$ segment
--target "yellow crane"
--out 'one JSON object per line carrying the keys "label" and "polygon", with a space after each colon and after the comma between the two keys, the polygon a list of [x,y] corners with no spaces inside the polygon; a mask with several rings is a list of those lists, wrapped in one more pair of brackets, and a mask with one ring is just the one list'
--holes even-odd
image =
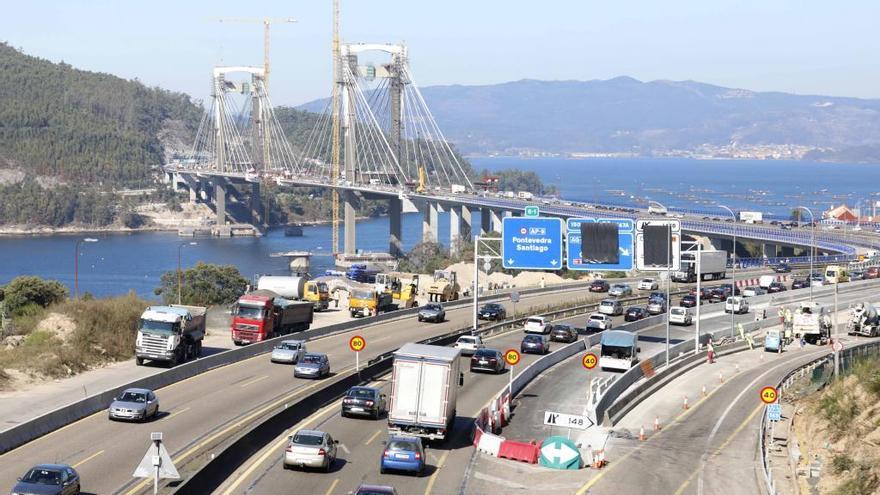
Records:
{"label": "yellow crane", "polygon": [[264,86],[268,95],[270,67],[270,25],[281,23],[293,23],[297,22],[293,17],[282,18],[263,18],[231,17],[225,17],[218,20],[222,23],[238,23],[263,24],[264,28]]}

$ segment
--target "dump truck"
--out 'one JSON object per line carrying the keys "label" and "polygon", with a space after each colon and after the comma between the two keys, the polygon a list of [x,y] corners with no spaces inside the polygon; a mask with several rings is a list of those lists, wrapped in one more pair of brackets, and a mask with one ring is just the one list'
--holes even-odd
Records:
{"label": "dump truck", "polygon": [[308,330],[313,320],[314,304],[308,301],[296,301],[285,298],[273,291],[261,289],[241,296],[234,305],[232,313],[231,334],[233,342],[237,345],[259,342],[292,332]]}
{"label": "dump truck", "polygon": [[271,291],[281,297],[289,300],[304,301],[311,302],[316,312],[327,310],[329,306],[330,294],[326,283],[309,280],[305,277],[293,276],[261,276],[257,282],[257,289]]}
{"label": "dump truck", "polygon": [[803,338],[806,342],[816,344],[825,344],[829,341],[832,324],[830,315],[826,307],[821,305],[817,302],[802,302],[794,312],[792,327],[793,334],[795,338]]}
{"label": "dump truck", "polygon": [[874,306],[866,302],[862,302],[855,305],[850,312],[850,317],[847,324],[847,333],[850,335],[860,335],[870,337],[875,337],[880,335],[880,314]]}
{"label": "dump truck", "polygon": [[417,436],[431,440],[445,440],[451,433],[456,415],[456,402],[459,389],[463,384],[463,376],[460,370],[460,350],[455,348],[411,343],[407,343],[394,353],[390,402],[388,409],[388,426],[389,434],[403,434]]}
{"label": "dump truck", "polygon": [[449,270],[436,270],[434,273],[434,281],[429,285],[427,289],[429,300],[433,302],[445,302],[459,299],[460,287],[457,281],[457,276],[456,272]]}
{"label": "dump truck", "polygon": [[711,251],[693,251],[681,253],[681,270],[673,272],[671,277],[674,282],[692,283],[697,281],[697,276],[696,257],[698,253],[700,257],[700,273],[703,280],[716,280],[726,278],[727,262],[727,252],[722,250],[715,250]]}
{"label": "dump truck", "polygon": [[349,292],[349,311],[352,318],[378,315],[379,313],[389,311],[396,309],[391,293],[382,291],[378,291],[373,287],[364,287],[362,288],[352,288]]}
{"label": "dump truck", "polygon": [[172,367],[180,363],[200,356],[206,327],[206,308],[197,306],[173,305],[169,306],[149,306],[140,317],[135,349],[136,365],[143,365],[145,360],[166,362]]}

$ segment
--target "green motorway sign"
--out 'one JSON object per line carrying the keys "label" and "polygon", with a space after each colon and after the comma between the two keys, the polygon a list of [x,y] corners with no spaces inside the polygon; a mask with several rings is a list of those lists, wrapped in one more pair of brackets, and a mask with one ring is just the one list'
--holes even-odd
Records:
{"label": "green motorway sign", "polygon": [[539,215],[539,210],[538,206],[527,206],[525,209],[525,216],[528,217],[538,217]]}

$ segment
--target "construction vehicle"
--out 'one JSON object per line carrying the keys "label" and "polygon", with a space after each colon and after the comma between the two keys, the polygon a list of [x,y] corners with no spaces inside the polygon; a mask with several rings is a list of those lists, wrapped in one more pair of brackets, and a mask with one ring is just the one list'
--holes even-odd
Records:
{"label": "construction vehicle", "polygon": [[880,314],[874,306],[866,302],[861,302],[851,308],[850,318],[847,324],[847,333],[850,335],[860,335],[870,337],[875,337],[880,335]]}
{"label": "construction vehicle", "polygon": [[313,303],[315,313],[316,312],[327,310],[329,306],[330,294],[327,284],[323,282],[311,281],[304,277],[292,276],[261,276],[257,282],[257,289],[271,291],[275,293],[279,296],[291,300],[304,301]]}
{"label": "construction vehicle", "polygon": [[366,287],[352,288],[349,293],[349,311],[352,318],[378,315],[381,312],[389,311],[395,309],[393,299],[391,293],[382,291],[377,291],[375,287],[365,286]]}
{"label": "construction vehicle", "polygon": [[832,322],[830,314],[826,307],[816,302],[801,302],[799,306],[794,312],[792,327],[794,338],[798,339],[803,338],[806,342],[814,344],[827,344],[829,340],[832,326]]}
{"label": "construction vehicle", "polygon": [[139,367],[146,360],[167,362],[171,368],[180,363],[200,356],[202,351],[202,341],[206,333],[206,308],[196,306],[173,305],[169,306],[150,306],[141,314],[135,346],[136,363]]}
{"label": "construction vehicle", "polygon": [[433,302],[444,302],[458,300],[460,292],[460,287],[457,281],[457,276],[456,272],[449,270],[436,270],[433,277],[434,279],[427,289],[429,300]]}
{"label": "construction vehicle", "polygon": [[241,296],[233,306],[231,328],[231,336],[234,343],[239,345],[262,341],[292,332],[307,330],[313,321],[314,305],[308,301],[295,301],[285,298],[273,291],[262,289]]}
{"label": "construction vehicle", "polygon": [[375,286],[377,291],[390,293],[395,304],[400,308],[409,308],[418,306],[416,299],[418,292],[419,278],[419,274],[408,274],[396,272],[376,274]]}
{"label": "construction vehicle", "polygon": [[370,267],[365,263],[352,263],[345,274],[346,278],[357,282],[366,283],[374,283],[377,276],[381,271],[375,268]]}
{"label": "construction vehicle", "polygon": [[845,268],[837,265],[830,265],[826,267],[825,274],[825,279],[826,283],[830,284],[834,284],[846,282],[849,282],[849,274]]}

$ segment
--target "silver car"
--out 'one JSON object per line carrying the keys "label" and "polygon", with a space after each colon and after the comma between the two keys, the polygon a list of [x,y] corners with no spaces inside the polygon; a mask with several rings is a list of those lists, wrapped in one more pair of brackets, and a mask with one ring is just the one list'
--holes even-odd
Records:
{"label": "silver car", "polygon": [[329,359],[326,354],[308,353],[295,365],[294,372],[294,377],[315,378],[320,378],[329,375],[330,369]]}
{"label": "silver car", "polygon": [[278,345],[274,347],[270,358],[271,362],[286,363],[295,364],[307,353],[305,341],[299,340],[284,340]]}
{"label": "silver car", "polygon": [[283,463],[284,469],[303,468],[320,468],[329,473],[336,458],[338,441],[334,440],[328,433],[316,430],[301,430],[289,438],[285,451]]}
{"label": "silver car", "polygon": [[632,295],[632,287],[628,284],[613,284],[609,291],[609,295],[619,297]]}
{"label": "silver car", "polygon": [[147,389],[135,388],[126,389],[126,390],[112,401],[109,407],[109,419],[114,420],[143,420],[156,417],[159,412],[159,402],[157,397],[153,391]]}

